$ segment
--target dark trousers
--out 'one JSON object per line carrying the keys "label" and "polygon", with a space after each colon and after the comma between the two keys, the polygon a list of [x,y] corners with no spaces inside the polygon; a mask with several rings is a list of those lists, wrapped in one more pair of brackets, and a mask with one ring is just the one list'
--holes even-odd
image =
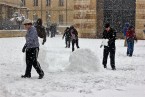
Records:
{"label": "dark trousers", "polygon": [[70,39],[69,38],[65,38],[66,47],[68,47],[69,49],[70,45]]}
{"label": "dark trousers", "polygon": [[76,50],[75,49],[74,46],[76,43],[76,47],[79,48],[78,39],[75,40],[74,38],[72,41],[72,51]]}
{"label": "dark trousers", "polygon": [[110,54],[110,63],[112,68],[114,69],[115,67],[115,47],[110,47],[104,46],[103,59],[103,64],[105,68],[107,64],[108,55]]}
{"label": "dark trousers", "polygon": [[128,56],[132,56],[133,55],[134,47],[134,39],[127,39],[127,54]]}
{"label": "dark trousers", "polygon": [[31,76],[31,72],[32,66],[33,66],[39,75],[43,73],[43,71],[40,66],[39,62],[37,60],[39,49],[40,48],[30,48],[26,49],[26,68],[25,75]]}
{"label": "dark trousers", "polygon": [[55,33],[57,33],[55,31],[51,31],[51,38],[54,37],[55,37]]}

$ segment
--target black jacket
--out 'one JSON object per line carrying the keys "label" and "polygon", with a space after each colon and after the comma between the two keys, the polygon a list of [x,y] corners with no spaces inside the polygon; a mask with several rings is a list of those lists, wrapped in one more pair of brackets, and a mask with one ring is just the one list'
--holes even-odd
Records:
{"label": "black jacket", "polygon": [[71,34],[71,38],[77,40],[78,38],[78,33],[76,29],[74,28],[70,28],[70,30],[69,30]]}
{"label": "black jacket", "polygon": [[104,39],[108,39],[109,40],[108,43],[108,47],[115,47],[116,33],[114,29],[112,28],[111,27],[108,33],[107,30],[104,30],[103,35],[102,39],[103,38]]}

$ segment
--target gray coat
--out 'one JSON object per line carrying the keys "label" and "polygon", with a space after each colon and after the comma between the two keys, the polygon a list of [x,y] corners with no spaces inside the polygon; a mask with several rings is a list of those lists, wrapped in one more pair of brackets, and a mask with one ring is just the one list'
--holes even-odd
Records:
{"label": "gray coat", "polygon": [[32,26],[27,32],[26,37],[25,35],[26,41],[26,43],[25,44],[26,48],[34,48],[39,47],[38,35],[35,27]]}

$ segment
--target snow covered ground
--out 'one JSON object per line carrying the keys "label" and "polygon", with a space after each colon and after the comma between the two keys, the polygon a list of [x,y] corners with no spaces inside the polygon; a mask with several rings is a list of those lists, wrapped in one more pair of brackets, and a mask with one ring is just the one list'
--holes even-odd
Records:
{"label": "snow covered ground", "polygon": [[[32,69],[32,78],[28,79],[23,79],[20,77],[25,71],[25,55],[21,51],[22,48],[25,42],[25,38],[0,38],[0,97],[145,97],[145,40],[139,40],[135,45],[135,49],[133,57],[126,57],[126,47],[123,47],[124,40],[116,40],[116,65],[117,71],[112,71],[110,67],[109,60],[108,61],[108,69],[106,70],[101,67],[103,67],[101,63],[102,61],[103,48],[99,48],[102,40],[96,39],[80,39],[80,49],[73,53],[71,52],[71,48],[65,48],[64,41],[61,36],[58,36],[54,38],[48,38],[46,43],[43,47],[41,44],[39,55],[39,61],[41,66],[45,73],[44,79],[37,79],[38,75],[34,69]],[[78,64],[74,61],[77,60]],[[91,55],[95,57],[91,57]],[[96,57],[96,62],[95,60]]]}

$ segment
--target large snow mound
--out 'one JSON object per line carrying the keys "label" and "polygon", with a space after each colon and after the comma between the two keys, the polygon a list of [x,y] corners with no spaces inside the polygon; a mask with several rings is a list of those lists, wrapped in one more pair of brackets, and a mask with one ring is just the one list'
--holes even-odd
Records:
{"label": "large snow mound", "polygon": [[96,56],[94,52],[93,52],[89,49],[80,49],[75,51],[70,55],[69,60],[70,64],[68,68],[68,70],[72,71],[83,72],[89,72],[100,71],[100,61],[98,57]]}

